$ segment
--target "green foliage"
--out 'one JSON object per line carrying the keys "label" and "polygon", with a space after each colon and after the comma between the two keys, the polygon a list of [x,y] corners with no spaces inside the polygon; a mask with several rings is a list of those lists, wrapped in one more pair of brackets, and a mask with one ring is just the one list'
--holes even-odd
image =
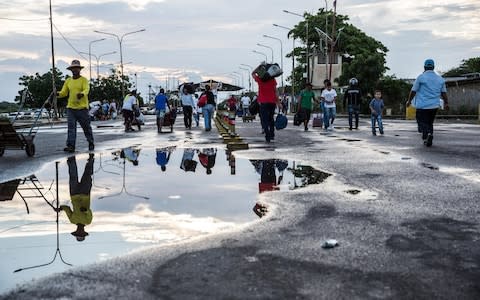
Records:
{"label": "green foliage", "polygon": [[[406,102],[411,89],[411,84],[410,84],[404,80],[398,79],[394,76],[385,76],[380,80],[375,88],[381,91],[384,102],[386,108],[392,108],[392,114],[403,114],[405,107]],[[372,94],[373,97],[373,91]]]}
{"label": "green foliage", "polygon": [[18,104],[4,101],[5,102],[0,102],[0,113],[6,113],[13,112],[17,111],[19,107]]}
{"label": "green foliage", "polygon": [[[347,85],[350,78],[355,77],[357,78],[364,92],[372,92],[378,81],[388,69],[385,65],[386,63],[386,54],[388,50],[381,42],[369,36],[348,22],[348,16],[340,15],[336,14],[335,25],[336,29],[343,28],[343,29],[334,50],[342,54],[346,54],[355,57],[349,61],[344,60],[342,68],[342,75],[338,78],[332,79],[340,85]],[[304,16],[308,22],[308,43],[310,48],[310,52],[319,51],[324,49],[324,36],[320,37],[314,28],[318,28],[327,33],[335,40],[338,37],[332,33],[333,17],[333,12],[320,9],[316,15],[305,14]],[[296,60],[301,64],[295,68],[294,74],[296,82],[303,82],[302,74],[306,69],[306,63],[305,56],[301,53],[307,49],[304,47],[297,47],[294,51]],[[289,35],[302,40],[305,45],[307,39],[306,30],[307,22],[304,20],[295,26]],[[326,28],[326,18],[328,22],[328,28]],[[291,52],[288,56],[292,56]]]}
{"label": "green foliage", "polygon": [[[33,75],[24,75],[18,79],[20,80],[19,86],[24,86],[22,90],[18,92],[20,94],[15,98],[15,102],[20,102],[22,94],[25,89],[29,90],[33,97],[32,102],[25,103],[24,108],[38,108],[42,106],[52,92],[52,68],[48,72],[41,75],[38,72]],[[57,69],[55,69],[55,85],[57,90],[61,89],[64,81],[62,73]]]}
{"label": "green foliage", "polygon": [[444,77],[454,77],[461,76],[465,74],[472,73],[480,72],[480,57],[474,57],[476,58],[465,59],[467,60],[462,60],[462,61],[459,67],[453,68],[443,74]]}

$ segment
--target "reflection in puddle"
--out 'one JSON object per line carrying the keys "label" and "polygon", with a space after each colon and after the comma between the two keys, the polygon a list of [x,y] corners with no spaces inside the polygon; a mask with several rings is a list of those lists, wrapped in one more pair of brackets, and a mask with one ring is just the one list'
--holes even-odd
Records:
{"label": "reflection in puddle", "polygon": [[[233,152],[212,148],[140,148],[139,145],[102,153],[76,155],[55,164],[48,165],[33,175],[0,184],[0,238],[2,259],[0,263],[0,293],[18,283],[68,269],[70,263],[76,266],[88,264],[121,255],[146,246],[172,243],[233,228],[239,225],[263,217],[268,211],[268,205],[257,202],[258,193],[277,191],[286,191],[321,182],[331,175],[304,165],[279,159],[256,160],[236,159]],[[13,274],[19,267],[25,270]],[[55,179],[58,173],[58,189]]]}

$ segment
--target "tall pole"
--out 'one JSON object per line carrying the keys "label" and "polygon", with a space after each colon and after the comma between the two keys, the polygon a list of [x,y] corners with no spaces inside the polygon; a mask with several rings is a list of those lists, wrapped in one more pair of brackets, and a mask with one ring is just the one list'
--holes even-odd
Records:
{"label": "tall pole", "polygon": [[120,38],[118,35],[111,33],[95,30],[93,31],[95,32],[112,36],[116,37],[118,42],[119,42],[120,58],[121,75],[121,79],[122,101],[125,97],[125,90],[124,81],[123,62],[123,55],[122,46],[123,38],[128,35],[145,31],[147,29],[141,29],[139,30],[130,32],[123,34]]}
{"label": "tall pole", "polygon": [[[292,93],[292,98],[296,97],[295,96],[295,80],[294,76],[295,64],[295,39],[296,38],[292,37],[293,42],[292,49],[292,70],[291,75]],[[294,29],[290,28],[276,24],[273,24],[273,26],[274,26],[285,29],[291,31]]]}
{"label": "tall pole", "polygon": [[53,30],[52,9],[51,0],[49,0],[50,25],[51,41],[51,48],[52,68],[52,95],[53,99],[54,119],[58,119],[57,95],[55,81],[56,77],[55,62],[54,47]]}
{"label": "tall pole", "polygon": [[[282,70],[283,71],[284,67],[283,62],[283,44],[281,39],[271,36],[267,35],[264,35],[264,37],[276,40],[280,42],[280,50],[281,66]],[[284,89],[283,74],[284,73],[282,72],[281,79],[282,94],[284,93]]]}
{"label": "tall pole", "polygon": [[[332,40],[336,40],[335,36],[336,32],[336,3],[337,1],[335,0],[333,3],[333,8],[334,6],[333,13],[332,32]],[[332,74],[332,67],[333,59],[335,44],[333,44],[331,45],[330,54],[330,61],[329,74],[329,78],[331,78]]]}
{"label": "tall pole", "polygon": [[254,50],[253,51],[253,52],[264,56],[265,58],[265,62],[269,61],[268,60],[268,58],[266,54],[262,52]]}
{"label": "tall pole", "polygon": [[91,50],[91,45],[96,42],[99,42],[105,40],[105,38],[101,38],[103,39],[92,40],[94,41],[89,42],[89,50],[88,54],[89,58],[89,80],[91,83],[92,79],[92,70],[91,55],[92,57]]}
{"label": "tall pole", "polygon": [[240,64],[241,65],[248,68],[249,74],[248,73],[249,83],[249,87],[250,91],[254,91],[252,89],[251,76],[252,71],[253,73],[253,67],[247,64],[242,64],[244,63]]}
{"label": "tall pole", "polygon": [[247,75],[249,83],[249,91],[251,91],[251,78],[250,74],[251,72],[249,68],[242,67],[238,67],[241,69],[245,71],[247,71]]}
{"label": "tall pole", "polygon": [[239,75],[240,79],[241,77],[241,83],[243,89],[244,87],[244,77],[242,73],[234,71],[233,73]]}
{"label": "tall pole", "polygon": [[306,24],[306,65],[307,81],[309,81],[309,48],[308,44],[309,26],[308,20],[305,16],[305,12],[303,15],[297,13],[291,12],[287,10],[283,10],[283,12],[301,17],[305,20]]}
{"label": "tall pole", "polygon": [[99,61],[102,56],[104,56],[114,54],[117,52],[115,51],[111,51],[113,52],[104,53],[100,55],[96,58],[96,62],[97,76],[97,81],[99,78]]}
{"label": "tall pole", "polygon": [[[328,39],[326,35],[325,37],[325,53],[324,51],[325,59],[325,79],[331,80],[329,79],[331,78],[327,75],[328,71]],[[325,32],[328,32],[328,4],[327,0],[325,0],[325,14],[326,12],[325,19]]]}

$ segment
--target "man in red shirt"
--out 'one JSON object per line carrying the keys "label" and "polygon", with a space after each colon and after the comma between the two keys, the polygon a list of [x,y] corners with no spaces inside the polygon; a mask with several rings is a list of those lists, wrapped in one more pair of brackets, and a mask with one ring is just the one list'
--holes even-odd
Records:
{"label": "man in red shirt", "polygon": [[265,138],[267,143],[274,139],[274,132],[275,128],[274,123],[274,112],[277,105],[281,109],[281,104],[279,100],[276,87],[277,85],[275,78],[270,79],[266,81],[262,81],[256,72],[256,70],[252,71],[252,76],[258,85],[258,96],[257,100],[260,105],[260,118],[262,127],[265,134]]}

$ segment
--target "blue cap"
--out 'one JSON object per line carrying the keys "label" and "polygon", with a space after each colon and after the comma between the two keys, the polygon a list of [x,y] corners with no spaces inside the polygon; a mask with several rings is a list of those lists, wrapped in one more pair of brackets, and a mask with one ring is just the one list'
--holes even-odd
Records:
{"label": "blue cap", "polygon": [[429,67],[433,68],[435,66],[434,61],[433,59],[426,59],[424,63],[424,67]]}

